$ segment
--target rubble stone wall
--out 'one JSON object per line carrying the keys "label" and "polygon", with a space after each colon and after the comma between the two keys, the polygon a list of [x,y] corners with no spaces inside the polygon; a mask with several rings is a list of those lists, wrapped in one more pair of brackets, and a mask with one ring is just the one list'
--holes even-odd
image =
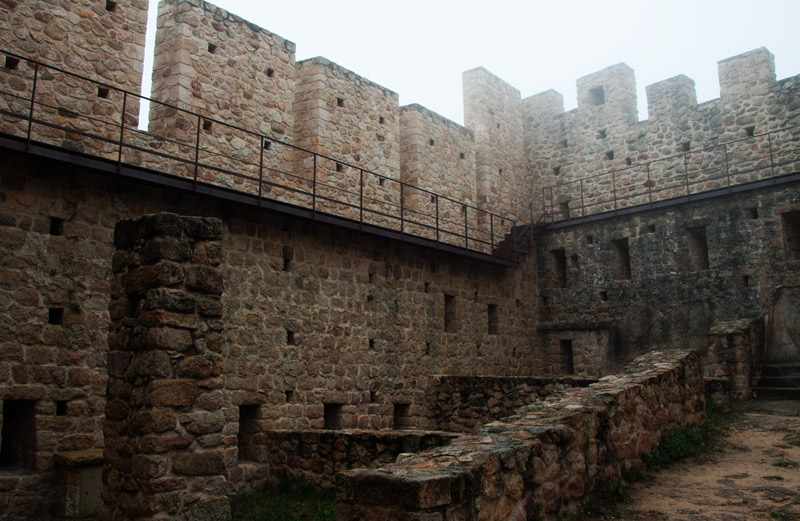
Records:
{"label": "rubble stone wall", "polygon": [[[554,354],[545,365],[554,367],[561,339],[570,342],[575,367],[580,359],[606,353],[600,368],[606,375],[615,371],[619,364],[648,349],[691,345],[709,349],[710,375],[732,377],[737,391],[745,391],[751,356],[781,348],[774,339],[799,327],[795,319],[768,322],[765,317],[774,316],[784,294],[791,303],[800,283],[800,266],[793,256],[792,237],[800,192],[797,183],[704,201],[546,231],[538,239],[535,247],[541,280],[539,327],[541,348]],[[740,327],[730,331],[725,328],[741,320],[762,322],[767,327],[765,345]],[[790,341],[779,344],[788,352],[800,353],[800,346]],[[727,332],[737,337],[730,351],[718,342],[727,342]],[[603,335],[593,337],[585,333],[590,328]]]}
{"label": "rubble stone wall", "polygon": [[[578,79],[578,108],[564,113],[562,96],[552,90],[525,98],[525,157],[532,180],[537,213],[545,212],[552,220],[563,220],[725,187],[730,184],[739,184],[797,171],[800,157],[793,144],[799,135],[800,113],[797,76],[776,82],[773,56],[767,49],[761,48],[719,62],[721,97],[698,105],[693,81],[685,76],[678,76],[647,86],[649,120],[638,122],[636,115],[635,80],[633,70],[625,64],[619,64]],[[785,128],[789,130],[768,136],[763,134]],[[724,148],[716,145],[736,141]]]}
{"label": "rubble stone wall", "polygon": [[633,361],[621,375],[606,378],[585,388],[572,389],[550,404],[524,406],[513,416],[490,423],[472,434],[461,436],[446,446],[398,458],[396,463],[376,469],[347,471],[340,475],[337,486],[339,521],[367,521],[397,518],[432,521],[449,519],[495,521],[554,517],[576,513],[582,498],[602,484],[612,483],[619,479],[623,470],[641,465],[641,458],[657,446],[664,434],[704,422],[703,370],[700,356],[694,352],[652,352]]}

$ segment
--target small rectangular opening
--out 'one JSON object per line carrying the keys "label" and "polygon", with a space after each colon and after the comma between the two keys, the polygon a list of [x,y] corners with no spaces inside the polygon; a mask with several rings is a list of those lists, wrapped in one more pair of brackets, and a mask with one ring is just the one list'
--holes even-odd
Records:
{"label": "small rectangular opening", "polygon": [[607,130],[605,129],[600,129],[602,130],[598,130],[596,137],[598,139],[605,139],[607,136]]}
{"label": "small rectangular opening", "polygon": [[18,58],[13,57],[9,56],[5,56],[4,67],[4,68],[12,70],[18,70],[20,61]]}
{"label": "small rectangular opening", "polygon": [[375,340],[374,338],[370,338],[368,341],[368,345],[370,350],[374,350],[375,348]]}
{"label": "small rectangular opening", "polygon": [[111,1],[112,0],[107,0],[106,2],[105,9],[109,12],[115,12],[117,8],[117,2]]}
{"label": "small rectangular opening", "polygon": [[602,290],[604,291],[600,291],[600,292],[601,301],[605,301],[604,302],[609,300],[608,295],[608,291]]}
{"label": "small rectangular opening", "polygon": [[691,143],[687,141],[687,142],[682,143],[681,148],[683,152],[687,152],[690,151],[691,147]]}
{"label": "small rectangular opening", "polygon": [[283,267],[283,271],[287,272],[291,270],[291,265],[293,258],[293,247],[289,245],[284,245],[282,249]]}
{"label": "small rectangular opening", "polygon": [[568,141],[567,139],[563,139],[559,144],[561,148],[567,148],[568,146]]}
{"label": "small rectangular opening", "polygon": [[614,158],[614,152],[612,151],[607,151],[605,154],[605,158],[608,160],[613,160]]}
{"label": "small rectangular opening", "polygon": [[687,229],[689,246],[688,251],[689,263],[691,271],[700,271],[709,269],[709,265],[707,239],[706,231],[705,227]]}
{"label": "small rectangular opening", "polygon": [[745,131],[746,137],[752,137],[754,136],[755,126],[749,126],[745,128]]}
{"label": "small rectangular opening", "polygon": [[385,124],[385,118],[383,116],[379,116],[379,124]]}
{"label": "small rectangular opening", "polygon": [[2,421],[2,430],[0,434],[0,468],[8,468],[21,467],[34,469],[36,464],[35,457],[36,437],[35,400],[3,400]]}
{"label": "small rectangular opening", "polygon": [[218,48],[218,46],[214,44],[209,42],[207,45],[207,51],[212,54],[215,54]]}
{"label": "small rectangular opening", "polygon": [[557,208],[558,206],[558,212],[563,219],[569,219],[570,217],[570,208],[569,203],[567,200],[566,202],[562,202],[558,203]]}
{"label": "small rectangular opening", "polygon": [[60,400],[55,402],[56,406],[56,416],[66,416],[67,412],[67,401],[63,400]]}
{"label": "small rectangular opening", "polygon": [[287,345],[296,345],[295,334],[293,331],[287,329],[286,332],[286,341]]}
{"label": "small rectangular opening", "polygon": [[294,400],[294,390],[287,390],[284,392],[285,396],[285,402],[288,403],[292,403]]}
{"label": "small rectangular opening", "polygon": [[563,249],[556,249],[550,251],[554,274],[554,286],[557,288],[562,288],[566,287],[567,276],[566,275],[566,267],[567,269],[565,250]]}
{"label": "small rectangular opening", "polygon": [[743,288],[744,287],[749,287],[749,275],[744,275],[741,278]]}
{"label": "small rectangular opening", "polygon": [[553,172],[555,176],[556,176],[560,175],[561,171],[561,167],[559,166],[557,166],[553,168]]}
{"label": "small rectangular opening", "polygon": [[648,223],[647,228],[648,233],[655,233],[656,231],[656,225],[654,224],[649,224]]}
{"label": "small rectangular opening", "polygon": [[597,106],[604,104],[605,100],[604,88],[601,86],[600,86],[589,89],[589,101],[590,105]]}
{"label": "small rectangular opening", "polygon": [[369,403],[375,403],[377,399],[377,392],[373,390],[372,390],[370,391],[369,392]]}
{"label": "small rectangular opening", "polygon": [[456,331],[456,301],[455,296],[446,294],[444,296],[444,328],[446,333],[451,333]]}
{"label": "small rectangular opening", "polygon": [[594,243],[594,236],[592,235],[586,235],[586,243],[590,245]]}
{"label": "small rectangular opening", "polygon": [[385,179],[381,177],[380,179],[379,177],[379,186],[384,186],[385,182]]}
{"label": "small rectangular opening", "polygon": [[271,78],[274,76],[275,70],[272,68],[268,67],[266,73],[267,77]]}
{"label": "small rectangular opening", "polygon": [[759,214],[758,209],[757,207],[749,207],[748,210],[749,218],[752,219],[757,219],[759,218]]}
{"label": "small rectangular opening", "polygon": [[498,305],[494,304],[488,304],[488,335],[495,335],[499,334],[499,318]]}
{"label": "small rectangular opening", "polygon": [[328,403],[324,405],[324,428],[334,430],[343,428],[343,404]]}
{"label": "small rectangular opening", "polygon": [[340,173],[344,171],[344,165],[340,164],[342,163],[337,163],[336,166],[336,172],[338,172]]}
{"label": "small rectangular opening", "polygon": [[100,98],[104,99],[108,99],[110,94],[110,89],[106,87],[98,87],[97,92],[97,96]]}
{"label": "small rectangular opening", "polygon": [[631,166],[633,163],[632,158],[630,157],[626,157],[625,161],[627,166]]}
{"label": "small rectangular opening", "polygon": [[338,97],[336,98],[337,102],[337,106],[340,107],[344,107],[345,105],[345,100],[342,98]]}
{"label": "small rectangular opening", "polygon": [[459,159],[464,160],[465,158],[465,153],[461,152],[459,154]]}
{"label": "small rectangular opening", "polygon": [[435,140],[431,138],[430,140],[429,138],[429,144],[430,146],[434,146],[435,144]]}
{"label": "small rectangular opening", "polygon": [[394,403],[393,420],[393,427],[396,429],[404,429],[410,427],[410,404],[404,403]]}
{"label": "small rectangular opening", "polygon": [[64,308],[50,308],[48,311],[48,324],[55,325],[61,325],[63,322]]}
{"label": "small rectangular opening", "polygon": [[265,139],[263,146],[264,149],[267,150],[273,150],[275,147],[274,143],[272,141],[266,140]]}
{"label": "small rectangular opening", "polygon": [[239,408],[239,428],[237,444],[238,446],[238,461],[258,461],[259,459],[255,443],[258,433],[258,423],[260,408],[258,405],[241,405]]}
{"label": "small rectangular opening", "polygon": [[571,339],[562,339],[560,342],[560,354],[563,373],[570,375],[574,374],[573,342]]}
{"label": "small rectangular opening", "polygon": [[782,214],[781,218],[784,235],[787,260],[800,260],[800,211],[795,211]]}
{"label": "small rectangular opening", "polygon": [[209,120],[205,119],[204,119],[202,123],[202,129],[207,132],[211,131],[213,126],[213,122]]}
{"label": "small rectangular opening", "polygon": [[616,256],[616,275],[618,280],[627,280],[631,279],[631,268],[629,246],[628,238],[624,238],[612,241]]}
{"label": "small rectangular opening", "polygon": [[64,220],[60,218],[55,217],[51,217],[50,219],[49,234],[53,236],[59,236],[63,235],[63,230]]}

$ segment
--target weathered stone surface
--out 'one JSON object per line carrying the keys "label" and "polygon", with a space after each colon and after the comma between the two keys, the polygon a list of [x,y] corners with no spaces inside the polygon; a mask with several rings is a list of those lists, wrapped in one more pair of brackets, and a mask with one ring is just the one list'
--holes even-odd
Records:
{"label": "weathered stone surface", "polygon": [[225,470],[224,454],[219,451],[206,451],[204,452],[178,453],[172,458],[172,471],[178,474],[193,475],[207,475],[222,474]]}
{"label": "weathered stone surface", "polygon": [[192,405],[198,392],[197,385],[193,380],[156,380],[150,383],[148,391],[149,404],[155,407],[160,406],[183,407],[187,407]]}

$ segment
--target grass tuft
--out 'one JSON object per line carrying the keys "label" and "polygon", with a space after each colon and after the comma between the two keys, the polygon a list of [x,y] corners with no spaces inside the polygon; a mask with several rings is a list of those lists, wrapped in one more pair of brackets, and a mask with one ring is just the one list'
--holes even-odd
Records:
{"label": "grass tuft", "polygon": [[309,483],[301,481],[283,481],[276,488],[261,492],[246,493],[237,495],[231,498],[232,521],[334,521],[336,517],[336,504],[334,494],[330,491],[320,491]]}

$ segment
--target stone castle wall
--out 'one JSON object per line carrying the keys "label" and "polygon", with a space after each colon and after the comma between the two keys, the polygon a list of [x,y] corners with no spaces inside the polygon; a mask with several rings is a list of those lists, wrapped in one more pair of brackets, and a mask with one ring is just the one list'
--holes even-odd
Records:
{"label": "stone castle wall", "polygon": [[[761,179],[796,171],[800,158],[794,144],[800,132],[797,127],[768,137],[763,134],[800,124],[797,77],[776,82],[773,55],[763,48],[718,62],[722,97],[697,105],[693,80],[680,75],[647,87],[649,120],[637,122],[634,72],[624,63],[578,79],[578,109],[564,113],[562,96],[551,90],[525,99],[525,158],[533,181],[534,201],[538,209],[554,220],[578,217],[662,200]],[[716,146],[737,140],[726,147]],[[620,200],[614,203],[614,191]]]}

